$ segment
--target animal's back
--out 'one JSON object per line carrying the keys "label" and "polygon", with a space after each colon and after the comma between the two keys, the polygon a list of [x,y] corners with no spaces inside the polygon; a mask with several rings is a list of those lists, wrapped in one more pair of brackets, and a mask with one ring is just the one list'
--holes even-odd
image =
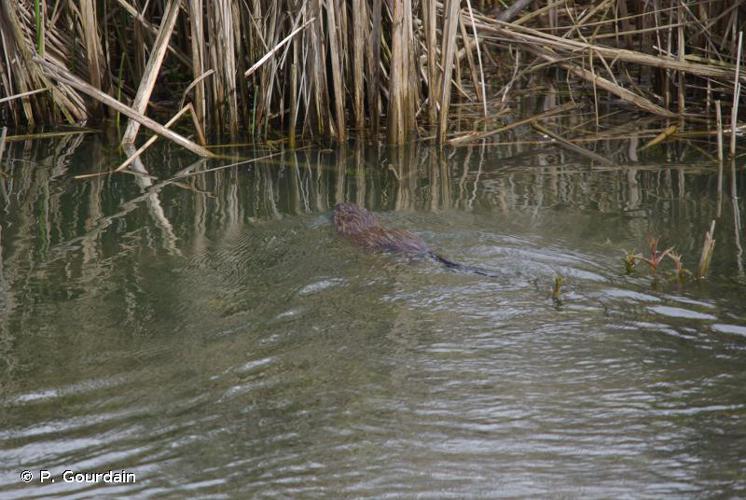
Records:
{"label": "animal's back", "polygon": [[432,258],[449,268],[491,277],[498,277],[495,273],[487,270],[454,262],[441,256],[430,249],[422,238],[407,230],[385,228],[374,215],[367,210],[351,203],[338,203],[335,208],[333,220],[337,233],[347,237],[356,244],[369,250],[397,253],[411,256]]}
{"label": "animal's back", "polygon": [[351,203],[341,203],[335,206],[334,217],[334,224],[338,233],[348,237],[355,243],[365,248],[376,251],[385,251],[413,255],[421,255],[428,254],[430,250],[424,241],[418,236],[410,231],[395,229],[389,229],[382,226],[377,218],[367,210]]}
{"label": "animal's back", "polygon": [[367,210],[351,203],[340,203],[335,206],[333,218],[336,230],[341,235],[349,236],[369,230],[374,227],[380,226],[378,219]]}

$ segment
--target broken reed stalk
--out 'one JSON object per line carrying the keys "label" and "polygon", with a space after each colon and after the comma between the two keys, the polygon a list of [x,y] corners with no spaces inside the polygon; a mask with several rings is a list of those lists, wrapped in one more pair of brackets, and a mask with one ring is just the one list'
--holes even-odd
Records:
{"label": "broken reed stalk", "polygon": [[298,34],[310,24],[316,20],[316,18],[312,18],[307,21],[301,26],[297,28],[281,41],[277,44],[252,66],[244,72],[244,77],[249,77],[271,58],[275,53],[292,40],[294,36]]}
{"label": "broken reed stalk", "polygon": [[184,91],[179,106],[180,108],[183,107],[187,96],[192,89],[198,88],[203,80],[215,73],[215,69],[210,69],[202,74],[191,82]]}
{"label": "broken reed stalk", "polygon": [[567,112],[577,108],[577,104],[573,102],[569,102],[562,105],[524,119],[515,121],[507,125],[491,131],[479,132],[472,132],[453,138],[447,142],[452,146],[458,146],[472,143],[509,130],[557,115],[561,113]]}
{"label": "broken reed stalk", "polygon": [[697,271],[697,278],[704,278],[709,269],[713,253],[716,240],[714,239],[715,219],[711,223],[710,229],[706,232]]}
{"label": "broken reed stalk", "polygon": [[203,147],[166,128],[155,121],[139,113],[108,95],[60,68],[55,67],[53,64],[38,57],[33,59],[44,68],[51,77],[76,89],[88,95],[103,104],[108,106],[130,118],[149,128],[158,134],[176,143],[200,156],[211,158],[217,156]]}
{"label": "broken reed stalk", "polygon": [[43,89],[39,89],[21,93],[14,95],[6,97],[0,98],[0,103],[11,101],[15,99],[22,98],[32,95],[48,91],[49,89],[45,88]]}
{"label": "broken reed stalk", "polygon": [[[286,154],[285,152],[279,152],[245,160],[208,169],[197,172],[190,172],[182,174],[178,174],[163,182],[170,182],[181,179],[209,173],[234,167],[268,160]],[[304,148],[300,148],[299,151]]]}
{"label": "broken reed stalk", "polygon": [[735,159],[736,153],[736,137],[737,119],[739,106],[741,86],[740,78],[740,68],[742,56],[743,31],[739,31],[736,55],[736,68],[734,82],[734,89],[733,102],[731,112],[731,126],[730,157]]}
{"label": "broken reed stalk", "polygon": [[648,99],[629,90],[609,80],[598,75],[594,72],[563,61],[559,58],[549,54],[542,49],[534,48],[529,50],[534,52],[547,61],[557,65],[567,70],[582,79],[589,81],[595,86],[615,95],[621,99],[649,113],[657,115],[666,118],[676,118],[678,115],[652,102]]}
{"label": "broken reed stalk", "polygon": [[614,163],[610,160],[587,149],[577,145],[562,137],[556,133],[540,125],[537,121],[532,121],[531,125],[534,129],[550,138],[561,146],[569,150],[586,157],[593,161],[606,165],[613,165]]}
{"label": "broken reed stalk", "polygon": [[18,135],[10,135],[6,136],[6,143],[50,139],[67,137],[77,135],[97,134],[101,131],[93,129],[73,129],[75,130],[50,132],[33,133]]}
{"label": "broken reed stalk", "polygon": [[[678,61],[683,64],[685,64],[686,42],[685,37],[684,14],[684,7],[683,3],[679,3],[676,10],[677,14],[677,21],[678,25],[677,32],[677,49]],[[684,128],[684,116],[686,108],[685,95],[685,73],[682,71],[678,71],[678,100],[679,128]]]}
{"label": "broken reed stalk", "polygon": [[[735,65],[722,63],[718,64],[708,64],[692,62],[688,60],[682,62],[672,56],[664,55],[654,55],[628,49],[624,49],[590,43],[586,41],[571,40],[534,29],[512,23],[508,24],[481,16],[477,16],[478,22],[477,26],[483,33],[503,36],[515,43],[521,44],[527,47],[540,47],[556,50],[558,54],[591,53],[611,60],[678,71],[698,76],[727,79],[736,78]],[[739,80],[746,81],[746,75],[739,75]]]}
{"label": "broken reed stalk", "polygon": [[[468,42],[470,41],[466,28],[465,19],[463,15],[461,15],[458,23],[459,31],[461,38],[465,41],[463,50],[465,54],[469,71],[470,73],[472,82],[476,90],[477,98],[482,100],[479,82],[478,71],[474,57],[472,44]],[[458,51],[456,57],[457,65],[461,60],[458,56]]]}
{"label": "broken reed stalk", "polygon": [[442,82],[442,86],[439,92],[440,103],[440,108],[438,128],[438,143],[445,144],[448,125],[448,115],[451,97],[451,87],[454,64],[454,57],[456,49],[456,30],[459,18],[459,0],[444,0],[444,15],[442,35],[441,66],[443,69]]}
{"label": "broken reed stalk", "polygon": [[[136,159],[149,147],[154,143],[155,143],[159,136],[155,134],[147,140],[144,144],[130,155],[129,158],[112,171],[117,172],[124,170]],[[191,103],[184,107],[170,120],[163,127],[168,128],[175,124],[184,113],[189,112],[195,114]]]}
{"label": "broken reed stalk", "polygon": [[291,149],[294,149],[296,145],[297,112],[298,102],[298,84],[297,80],[298,66],[294,63],[291,67],[291,73],[290,82],[291,86],[290,103],[290,120],[288,134],[288,144]]}
{"label": "broken reed stalk", "polygon": [[2,129],[0,132],[0,164],[1,164],[4,151],[6,135],[7,135],[7,127],[2,127]]}
{"label": "broken reed stalk", "polygon": [[718,162],[717,185],[717,217],[720,217],[722,209],[723,175],[724,166],[723,137],[722,118],[721,103],[719,99],[715,101],[717,132],[717,156]]}
{"label": "broken reed stalk", "polygon": [[[178,16],[180,3],[178,0],[169,0],[162,22],[149,59],[132,105],[132,109],[138,113],[144,114],[148,105],[149,100],[155,85],[168,45],[171,36]],[[134,143],[140,124],[136,121],[131,119],[128,124],[121,141],[123,145]]]}
{"label": "broken reed stalk", "polygon": [[680,125],[672,125],[665,129],[644,145],[640,147],[637,151],[640,152],[645,150],[664,141],[668,138],[676,133],[679,129]]}
{"label": "broken reed stalk", "polygon": [[[723,148],[724,144],[723,139],[722,116],[721,105],[721,100],[715,100],[716,115],[717,137],[717,157],[720,164],[722,165],[724,159],[723,152]],[[731,135],[736,135],[733,131]]]}
{"label": "broken reed stalk", "polygon": [[44,55],[45,44],[44,19],[45,18],[46,2],[42,2],[41,0],[34,0],[34,12],[36,27],[37,42],[36,48],[37,52],[42,56]]}

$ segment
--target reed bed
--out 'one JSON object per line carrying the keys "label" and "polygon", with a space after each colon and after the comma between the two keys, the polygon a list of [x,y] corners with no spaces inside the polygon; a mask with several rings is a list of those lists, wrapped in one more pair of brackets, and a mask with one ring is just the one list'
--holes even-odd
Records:
{"label": "reed bed", "polygon": [[[735,155],[736,135],[746,129],[738,110],[744,104],[740,87],[745,81],[742,29],[746,23],[746,4],[737,0],[631,2],[606,0],[595,2],[517,0],[507,7],[489,0],[316,0],[289,2],[262,0],[117,0],[103,1],[0,0],[0,125],[33,130],[46,126],[128,122],[118,133],[123,144],[135,142],[141,124],[205,157],[202,137],[261,140],[288,138],[292,146],[298,141],[323,140],[346,141],[351,134],[399,145],[419,138],[457,145],[496,139],[515,119],[526,119],[536,132],[566,145],[580,137],[579,131],[553,129],[545,109],[537,110],[535,120],[510,108],[521,92],[563,87],[557,106],[572,104],[594,110],[595,119],[588,130],[603,131],[608,104],[620,104],[644,118],[648,115],[667,122],[654,127],[670,130],[664,141],[686,132],[716,130],[716,105],[721,108],[730,154]],[[180,134],[162,125],[181,111],[190,104],[193,123]]]}

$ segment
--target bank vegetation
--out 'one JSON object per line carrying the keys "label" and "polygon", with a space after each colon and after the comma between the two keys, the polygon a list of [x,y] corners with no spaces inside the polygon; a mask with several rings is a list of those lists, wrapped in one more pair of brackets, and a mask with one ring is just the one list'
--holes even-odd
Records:
{"label": "bank vegetation", "polygon": [[[608,116],[624,112],[646,119],[661,141],[677,137],[720,137],[723,149],[735,153],[737,135],[746,128],[738,115],[744,82],[743,33],[746,5],[739,0],[675,1],[671,0],[578,2],[566,0],[500,2],[463,0],[321,0],[299,1],[239,0],[0,0],[0,124],[34,133],[49,127],[113,124],[122,143],[134,143],[142,126],[202,156],[212,156],[206,142],[234,141],[287,141],[290,146],[309,141],[347,141],[351,136],[392,143],[427,140],[456,145],[493,140],[517,126],[531,125],[537,133],[584,152],[578,141],[590,134],[609,133]],[[578,130],[554,130],[552,117],[591,109],[594,119]],[[517,112],[515,103],[529,96],[557,92],[556,106]]]}

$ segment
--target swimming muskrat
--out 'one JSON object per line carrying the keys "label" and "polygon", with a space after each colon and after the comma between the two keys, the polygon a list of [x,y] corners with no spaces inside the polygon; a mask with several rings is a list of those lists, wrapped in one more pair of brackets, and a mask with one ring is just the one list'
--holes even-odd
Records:
{"label": "swimming muskrat", "polygon": [[337,233],[346,236],[356,244],[368,250],[396,253],[415,257],[430,258],[452,269],[470,272],[485,276],[496,277],[494,273],[480,268],[457,263],[445,258],[431,250],[421,237],[407,230],[385,228],[371,212],[352,203],[340,203],[335,206],[333,219]]}

